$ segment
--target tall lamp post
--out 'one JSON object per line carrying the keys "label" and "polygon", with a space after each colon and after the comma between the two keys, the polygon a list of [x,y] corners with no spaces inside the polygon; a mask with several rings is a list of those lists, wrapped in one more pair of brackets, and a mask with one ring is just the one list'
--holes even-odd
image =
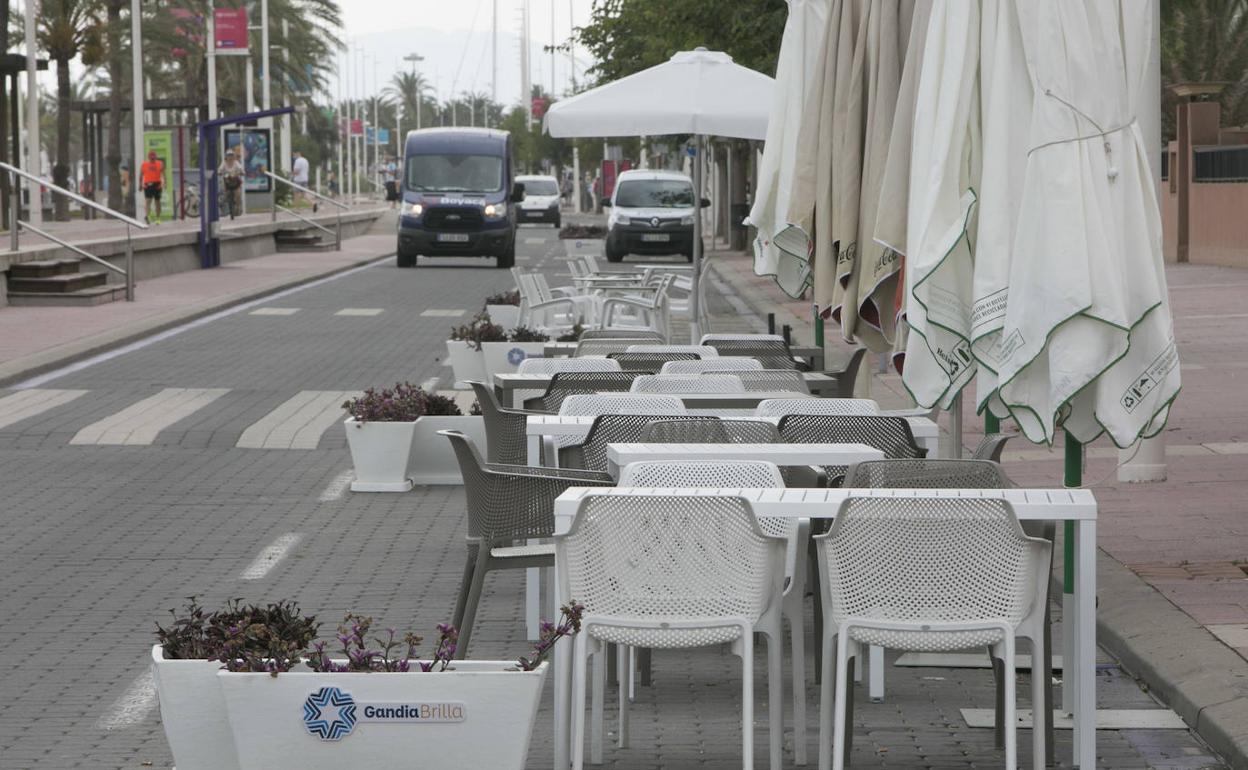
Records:
{"label": "tall lamp post", "polygon": [[[421,103],[423,100],[419,88],[415,94],[416,104],[416,127],[418,131],[422,127],[421,114]],[[416,74],[416,64],[424,60],[424,57],[416,53],[411,53],[404,57],[404,61],[411,62],[411,66],[413,78]]]}

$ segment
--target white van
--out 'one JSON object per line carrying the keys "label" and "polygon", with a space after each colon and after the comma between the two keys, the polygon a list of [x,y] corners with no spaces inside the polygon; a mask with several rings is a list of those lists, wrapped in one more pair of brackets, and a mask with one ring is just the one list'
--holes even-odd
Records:
{"label": "white van", "polygon": [[555,177],[543,175],[520,175],[516,177],[516,182],[524,186],[524,198],[517,206],[517,223],[540,222],[552,223],[556,229],[561,227],[560,204],[561,200],[559,184]]}
{"label": "white van", "polygon": [[[618,178],[611,200],[603,203],[610,208],[605,254],[609,262],[620,262],[626,254],[658,255],[681,254],[692,262],[695,199],[692,181],[688,176],[676,172],[640,169],[623,172]],[[703,200],[701,206],[709,206],[709,201]]]}

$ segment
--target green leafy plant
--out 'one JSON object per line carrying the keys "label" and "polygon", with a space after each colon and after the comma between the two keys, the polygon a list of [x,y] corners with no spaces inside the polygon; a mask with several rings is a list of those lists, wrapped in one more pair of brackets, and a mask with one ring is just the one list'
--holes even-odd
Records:
{"label": "green leafy plant", "polygon": [[555,341],[562,342],[578,342],[585,330],[583,324],[578,321],[568,332],[557,337]]}
{"label": "green leafy plant", "polygon": [[545,342],[550,340],[549,335],[527,327],[519,326],[512,330],[509,336],[509,341],[514,342]]}
{"label": "green leafy plant", "polygon": [[601,239],[607,237],[607,228],[599,225],[567,225],[560,229],[558,236],[561,239]]}
{"label": "green leafy plant", "polygon": [[504,342],[508,340],[505,329],[501,325],[493,324],[487,312],[480,312],[468,324],[452,327],[450,339],[471,343],[477,351],[482,350],[482,342]]}
{"label": "green leafy plant", "polygon": [[520,292],[517,288],[512,290],[499,293],[488,296],[485,301],[485,305],[508,305],[519,306],[521,302]]}

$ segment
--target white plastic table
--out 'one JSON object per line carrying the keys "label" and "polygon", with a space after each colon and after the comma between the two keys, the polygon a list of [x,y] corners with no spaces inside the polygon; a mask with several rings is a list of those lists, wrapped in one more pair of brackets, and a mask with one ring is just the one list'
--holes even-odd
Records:
{"label": "white plastic table", "polygon": [[[509,372],[493,374],[493,384],[502,394],[500,401],[504,407],[515,407],[515,391],[537,390],[544,392],[549,386],[555,374],[549,372],[537,373],[525,373]],[[810,372],[802,374],[812,391],[817,391],[835,384],[835,379],[821,373]],[[781,398],[804,397],[808,394],[785,391],[778,394],[774,393],[760,394],[766,397]],[[719,397],[739,395],[743,394],[706,394]],[[746,392],[747,397],[755,394]],[[690,394],[696,396],[700,394]]]}
{"label": "white plastic table", "polygon": [[634,462],[651,461],[680,461],[685,462],[706,461],[764,460],[782,466],[803,466],[850,465],[857,462],[883,459],[883,451],[859,443],[758,443],[612,443],[607,445],[608,471],[618,480],[622,468]]}
{"label": "white plastic table", "polygon": [[[794,357],[808,361],[814,369],[821,370],[824,365],[824,350],[818,346],[796,345],[790,345],[789,350]],[[577,346],[577,342],[549,342],[544,349],[544,356],[549,357],[569,357],[573,355]]]}
{"label": "white plastic table", "polygon": [[[747,498],[757,516],[815,518],[834,518],[841,503],[848,495],[882,497],[916,497],[1003,498],[1011,503],[1019,520],[1075,522],[1075,593],[1063,595],[1063,618],[1073,625],[1074,648],[1064,651],[1063,703],[1070,705],[1074,724],[1074,765],[1087,770],[1096,767],[1095,702],[1096,630],[1095,626],[1097,502],[1089,489],[934,490],[930,489],[732,489],[580,487],[566,490],[555,502],[555,535],[564,534],[570,527],[582,498],[588,495],[677,495],[700,496],[730,495]],[[554,653],[554,770],[566,770],[569,765],[570,660],[566,648]],[[554,618],[568,597],[563,596],[561,579],[556,566],[551,611]]]}

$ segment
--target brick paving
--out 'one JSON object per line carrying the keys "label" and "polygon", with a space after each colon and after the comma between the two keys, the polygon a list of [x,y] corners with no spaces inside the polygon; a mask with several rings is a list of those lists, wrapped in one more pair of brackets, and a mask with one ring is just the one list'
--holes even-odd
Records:
{"label": "brick paving", "polygon": [[[210,606],[236,596],[258,601],[292,597],[325,620],[327,630],[347,609],[374,615],[380,624],[428,632],[450,614],[462,569],[464,496],[460,487],[424,487],[407,494],[352,494],[320,499],[350,465],[342,435],[331,428],[313,450],[241,450],[234,445],[244,429],[302,389],[350,389],[442,374],[445,332],[454,319],[421,317],[425,307],[476,309],[484,296],[510,284],[508,273],[467,260],[401,272],[387,263],[283,298],[277,305],[301,308],[293,317],[231,315],[112,360],[58,378],[47,386],[91,391],[71,403],[0,430],[0,523],[7,536],[1,541],[0,646],[12,662],[0,702],[0,769],[169,767],[171,761],[152,702],[135,710],[133,724],[114,718],[117,700],[141,689],[152,624],[193,593]],[[706,651],[656,654],[654,687],[638,689],[632,715],[632,749],[605,751],[613,768],[739,768],[739,662],[728,653]],[[889,668],[887,702],[873,705],[859,692],[853,766],[885,768],[970,768],[1000,765],[990,730],[966,728],[958,708],[991,706],[992,684],[987,670]],[[156,392],[173,387],[228,388],[230,392],[161,433],[152,447],[80,447],[67,444],[77,430]],[[1225,767],[1190,731],[1123,730],[1098,733],[1099,767],[1188,769]],[[472,656],[510,658],[525,651],[520,575],[503,573],[490,577],[473,640]],[[1102,707],[1157,708],[1158,702],[1106,657],[1099,670],[1098,693]],[[524,263],[554,275],[563,272],[562,249],[547,230],[524,230]],[[239,575],[265,546],[289,532],[303,536],[291,554],[260,580],[242,581]],[[545,693],[527,766],[551,766],[550,692]],[[761,654],[756,660],[756,764],[766,762],[766,693]],[[756,322],[714,290],[709,296],[718,329],[741,328]],[[383,308],[379,316],[351,318],[333,315],[347,306]],[[811,685],[808,730],[812,760],[819,718]],[[1059,732],[1058,757],[1069,757],[1070,732]],[[608,732],[615,712],[608,697]]]}

